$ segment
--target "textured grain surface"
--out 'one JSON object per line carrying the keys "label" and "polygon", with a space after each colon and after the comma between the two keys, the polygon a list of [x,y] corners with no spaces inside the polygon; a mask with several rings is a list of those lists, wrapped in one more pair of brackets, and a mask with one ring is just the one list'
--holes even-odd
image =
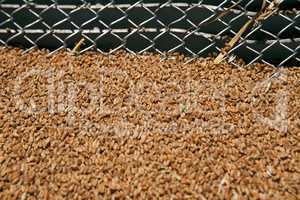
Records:
{"label": "textured grain surface", "polygon": [[48,57],[46,51],[33,51],[24,55],[17,49],[0,49],[0,199],[101,199],[105,198],[136,199],[162,198],[169,199],[294,199],[300,199],[300,103],[300,68],[277,69],[257,64],[244,69],[239,69],[227,64],[213,65],[212,59],[202,59],[184,66],[184,57],[179,55],[169,60],[160,62],[159,55],[141,55],[137,57],[123,52],[110,56],[89,53],[75,57],[63,52]]}

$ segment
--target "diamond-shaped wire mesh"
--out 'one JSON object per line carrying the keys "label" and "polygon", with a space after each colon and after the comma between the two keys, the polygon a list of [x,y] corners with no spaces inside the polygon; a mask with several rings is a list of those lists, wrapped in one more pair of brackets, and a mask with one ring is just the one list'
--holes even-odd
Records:
{"label": "diamond-shaped wire mesh", "polygon": [[[171,0],[165,1],[141,0],[40,0],[0,0],[0,44],[18,46],[28,50],[35,48],[47,48],[54,52],[63,48],[72,49],[83,37],[85,41],[79,51],[96,50],[102,53],[109,54],[123,48],[132,53],[142,53],[146,51],[152,51],[160,53],[164,58],[173,52],[183,52],[192,59],[202,56],[212,55],[220,52],[226,42],[236,34],[242,26],[258,12],[261,4],[261,0],[243,0],[224,17],[215,18],[221,13],[239,0],[215,0],[189,1]],[[262,62],[278,66],[290,64],[300,64],[300,20],[299,1],[285,0],[280,8],[279,12],[262,21],[262,23],[244,33],[239,42],[230,51],[227,58],[233,55],[243,58],[247,63]]]}

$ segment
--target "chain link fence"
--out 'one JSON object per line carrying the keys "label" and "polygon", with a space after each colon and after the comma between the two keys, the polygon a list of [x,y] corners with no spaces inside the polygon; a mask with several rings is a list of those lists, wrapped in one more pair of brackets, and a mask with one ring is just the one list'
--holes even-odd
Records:
{"label": "chain link fence", "polygon": [[[24,48],[28,51],[34,48],[47,48],[54,52],[63,49],[72,49],[84,37],[84,43],[80,45],[80,53],[90,50],[95,50],[105,54],[111,54],[118,50],[123,49],[135,54],[148,51],[157,52],[165,57],[174,52],[180,52],[185,54],[192,60],[198,57],[218,54],[230,38],[234,37],[243,25],[260,10],[261,0],[244,0],[240,1],[220,0],[185,1],[171,0],[166,1],[144,0],[137,1],[131,0],[29,0],[0,0],[0,44],[4,46],[16,46]],[[280,5],[279,11],[275,13],[244,33],[237,44],[230,50],[225,59],[233,61],[235,57],[243,58],[247,63],[260,62],[278,66],[287,65],[300,65],[300,11],[299,0],[285,0]],[[229,9],[227,9],[236,3],[236,7]],[[225,10],[229,11],[226,15],[222,16]]]}

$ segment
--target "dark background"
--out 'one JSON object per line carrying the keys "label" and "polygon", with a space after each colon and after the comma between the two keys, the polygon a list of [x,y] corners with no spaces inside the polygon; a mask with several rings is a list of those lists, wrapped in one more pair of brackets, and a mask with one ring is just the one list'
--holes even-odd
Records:
{"label": "dark background", "polygon": [[[0,34],[0,42],[5,44],[24,47],[26,48],[34,46],[54,50],[62,46],[68,48],[72,48],[84,35],[93,41],[87,39],[85,43],[82,47],[83,50],[93,46],[105,52],[119,47],[126,48],[131,51],[138,52],[142,51],[149,47],[148,51],[153,51],[166,52],[170,50],[175,51],[182,52],[190,56],[206,56],[210,53],[216,52],[224,46],[225,41],[234,36],[234,32],[237,32],[249,18],[245,14],[234,20],[239,14],[232,13],[227,16],[222,18],[222,21],[230,25],[230,27],[219,21],[214,22],[208,25],[200,26],[199,32],[220,36],[209,38],[195,34],[166,32],[162,36],[159,29],[166,28],[177,28],[185,30],[195,30],[191,24],[197,25],[209,17],[215,14],[210,10],[204,7],[195,7],[191,9],[191,6],[178,8],[170,6],[161,6],[167,1],[156,1],[152,0],[142,1],[145,3],[160,3],[160,6],[148,8],[151,12],[142,7],[136,7],[126,10],[126,8],[120,9],[106,7],[100,10],[94,10],[97,15],[90,10],[90,5],[100,4],[105,5],[111,3],[111,1],[99,0],[92,0],[86,1],[85,7],[76,10],[72,9],[63,9],[63,13],[55,7],[54,1],[46,0],[27,1],[27,5],[24,1],[16,0],[3,0],[0,5],[0,30],[9,30]],[[253,32],[247,39],[255,43],[243,43],[233,52],[248,62],[260,56],[260,60],[276,65],[281,64],[298,64],[300,60],[300,41],[291,41],[284,43],[280,43],[278,39],[287,39],[300,38],[300,16],[286,13],[277,16],[273,16],[263,22],[261,28]],[[45,30],[72,30],[72,33],[26,33],[22,32],[30,29]],[[299,8],[299,1],[294,1],[290,0],[283,3],[280,9],[287,10]],[[56,4],[63,5],[74,5],[83,6],[82,1],[76,0],[58,0]],[[249,11],[257,11],[260,7],[260,1],[254,1],[245,8]],[[129,33],[103,33],[102,31],[109,28],[114,29],[128,29]],[[157,32],[132,32],[133,28],[156,28]],[[219,5],[224,1],[220,0],[212,1],[205,0],[202,4],[213,5]],[[82,32],[76,32],[73,30],[92,30],[96,28],[100,33],[90,33],[82,35]],[[122,0],[116,0],[113,4],[133,4],[138,1]],[[11,8],[3,8],[3,4],[18,4],[23,7],[21,9]],[[43,9],[36,7],[40,4],[50,5],[48,9]],[[250,1],[242,1],[241,6],[236,9],[241,9]],[[174,0],[173,3],[180,2],[196,3],[199,1],[178,1]],[[230,6],[230,3],[220,5],[221,8]],[[270,41],[276,42],[268,48]],[[18,34],[8,31],[10,30],[16,30]],[[40,17],[34,15],[33,13],[37,13]],[[293,55],[289,60],[285,59]],[[65,14],[69,16],[67,20]],[[288,16],[290,20],[286,17],[284,15]]]}

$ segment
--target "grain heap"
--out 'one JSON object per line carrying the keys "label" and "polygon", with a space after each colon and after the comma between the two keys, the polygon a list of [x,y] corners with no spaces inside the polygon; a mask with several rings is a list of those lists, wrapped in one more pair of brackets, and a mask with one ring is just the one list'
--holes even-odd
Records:
{"label": "grain heap", "polygon": [[185,58],[179,54],[168,60],[161,61],[159,55],[147,54],[136,56],[120,51],[114,55],[106,56],[90,52],[83,55],[73,56],[64,51],[49,56],[47,51],[35,50],[23,55],[19,49],[0,49],[0,199],[100,199],[104,198],[137,199],[159,198],[172,199],[192,198],[196,199],[240,199],[244,197],[259,199],[300,199],[300,193],[300,67],[277,69],[261,64],[252,65],[246,68],[237,68],[229,64],[213,65],[213,58],[200,59],[184,66]]}

